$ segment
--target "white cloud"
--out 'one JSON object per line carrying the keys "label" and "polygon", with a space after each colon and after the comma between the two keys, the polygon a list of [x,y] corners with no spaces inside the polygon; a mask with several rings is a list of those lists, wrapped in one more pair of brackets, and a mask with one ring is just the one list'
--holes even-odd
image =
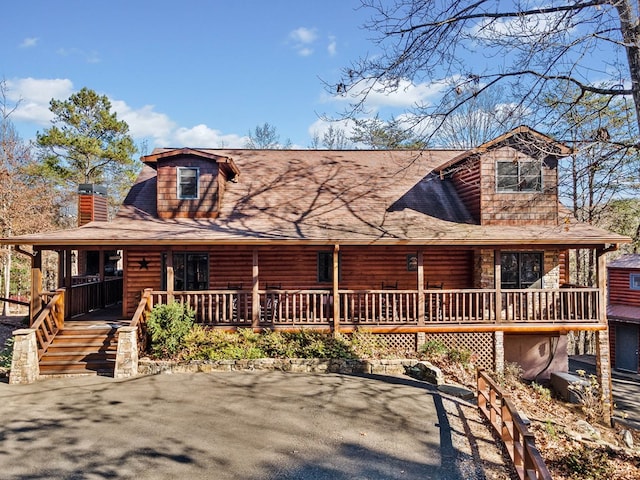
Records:
{"label": "white cloud", "polygon": [[[110,99],[112,110],[117,113],[119,119],[125,121],[129,126],[129,133],[136,140],[146,139],[154,146],[164,147],[171,146],[191,146],[207,148],[243,148],[248,138],[235,134],[226,134],[202,124],[191,127],[179,127],[167,114],[155,111],[154,105],[145,105],[137,109],[120,100]],[[53,116],[49,109],[51,99],[66,100],[74,93],[72,80],[66,79],[45,79],[24,78],[7,80],[7,100],[18,107],[12,112],[11,117],[14,121],[29,123],[39,126],[49,126]]]}
{"label": "white cloud", "polygon": [[36,37],[26,37],[20,45],[21,48],[28,48],[35,47],[37,44],[39,39]]}
{"label": "white cloud", "polygon": [[303,27],[300,27],[289,34],[290,39],[298,43],[305,44],[309,44],[314,42],[317,38],[316,29],[311,29]]}
{"label": "white cloud", "polygon": [[381,82],[363,82],[350,89],[346,95],[328,96],[323,100],[356,103],[362,96],[366,94],[365,108],[374,111],[387,107],[392,108],[400,108],[405,109],[413,106],[433,103],[433,100],[439,98],[446,84],[444,81],[440,82],[423,83],[415,84],[407,80],[400,80],[394,85],[379,83]]}
{"label": "white cloud", "polygon": [[172,146],[187,146],[205,148],[241,148],[245,146],[247,138],[239,136],[235,134],[223,134],[218,130],[213,129],[203,124],[188,128],[181,127],[175,131],[173,137],[177,143]]}
{"label": "white cloud", "polygon": [[169,138],[176,127],[166,114],[155,112],[153,105],[146,105],[136,110],[133,109],[123,101],[117,100],[112,100],[111,103],[114,111],[118,114],[118,118],[125,121],[129,126],[130,134],[135,138],[143,138],[150,137],[158,139],[163,138]]}
{"label": "white cloud", "polygon": [[471,38],[477,41],[490,41],[488,42],[511,40],[515,37],[521,42],[526,43],[539,41],[539,35],[548,35],[558,31],[567,32],[573,31],[575,29],[566,23],[565,18],[561,12],[550,12],[512,18],[485,19],[480,21],[473,27],[469,30]]}
{"label": "white cloud", "polygon": [[328,52],[330,56],[332,56],[336,55],[337,51],[337,44],[336,39],[334,36],[330,36],[329,39],[329,43],[327,49]]}
{"label": "white cloud", "polygon": [[317,30],[303,27],[301,27],[294,30],[289,33],[289,39],[300,56],[310,56],[313,52],[311,46],[317,39]]}
{"label": "white cloud", "polygon": [[17,105],[16,110],[11,114],[14,120],[34,123],[38,125],[45,125],[49,123],[53,116],[49,109],[50,100],[53,98],[61,100],[68,98],[73,91],[73,85],[70,79],[44,79],[24,78],[22,79],[14,79],[6,81],[7,89],[7,99]]}
{"label": "white cloud", "polygon": [[78,56],[84,59],[88,63],[99,63],[101,60],[98,52],[94,50],[90,51],[86,51],[78,48],[59,48],[56,53],[61,56],[67,57],[74,56]]}

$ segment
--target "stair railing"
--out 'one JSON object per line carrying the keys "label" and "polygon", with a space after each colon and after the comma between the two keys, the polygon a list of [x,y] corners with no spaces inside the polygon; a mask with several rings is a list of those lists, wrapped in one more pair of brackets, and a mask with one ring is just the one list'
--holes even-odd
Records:
{"label": "stair railing", "polygon": [[137,342],[138,352],[141,353],[145,352],[147,348],[147,342],[148,338],[147,331],[147,319],[153,307],[152,296],[152,289],[145,289],[142,294],[141,299],[135,312],[130,324],[130,327],[137,327]]}
{"label": "stair railing", "polygon": [[30,327],[35,332],[38,354],[39,361],[55,337],[58,332],[64,328],[64,322],[65,314],[64,310],[65,300],[65,289],[62,288],[55,291],[55,293],[37,317]]}

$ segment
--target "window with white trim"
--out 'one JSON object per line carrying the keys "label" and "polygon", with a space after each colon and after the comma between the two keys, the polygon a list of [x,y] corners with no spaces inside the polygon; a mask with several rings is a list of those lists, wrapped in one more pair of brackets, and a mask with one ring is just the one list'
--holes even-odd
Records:
{"label": "window with white trim", "polygon": [[177,170],[177,199],[195,199],[199,198],[199,169],[196,167],[179,167]]}
{"label": "window with white trim", "polygon": [[542,162],[535,160],[517,160],[515,161],[498,161],[496,165],[496,190],[499,192],[536,192],[542,190]]}

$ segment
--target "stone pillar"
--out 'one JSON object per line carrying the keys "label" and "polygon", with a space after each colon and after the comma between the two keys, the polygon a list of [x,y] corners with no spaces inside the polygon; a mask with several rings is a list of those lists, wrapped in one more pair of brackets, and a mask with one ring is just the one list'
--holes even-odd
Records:
{"label": "stone pillar", "polygon": [[424,332],[418,332],[416,335],[416,349],[419,353],[421,347],[426,343],[426,333]]}
{"label": "stone pillar", "polygon": [[9,384],[28,384],[33,383],[39,378],[39,363],[35,329],[20,329],[13,332],[14,341],[11,368],[9,379]]}
{"label": "stone pillar", "polygon": [[612,381],[610,360],[609,339],[609,335],[608,330],[601,330],[596,332],[596,374],[601,386],[601,398],[605,411],[605,418],[602,420],[607,424],[609,423],[613,412]]}
{"label": "stone pillar", "polygon": [[118,341],[116,358],[114,372],[114,378],[129,378],[138,374],[138,359],[137,336],[137,327],[120,327],[118,330]]}
{"label": "stone pillar", "polygon": [[505,361],[504,340],[504,331],[495,331],[494,334],[494,367],[495,373],[500,375],[504,374]]}

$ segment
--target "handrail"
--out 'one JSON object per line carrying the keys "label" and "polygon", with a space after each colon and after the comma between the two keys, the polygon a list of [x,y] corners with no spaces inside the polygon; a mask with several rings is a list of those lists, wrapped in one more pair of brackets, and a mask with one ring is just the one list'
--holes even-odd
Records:
{"label": "handrail", "polygon": [[138,352],[142,352],[146,351],[147,345],[147,337],[146,324],[148,316],[152,309],[152,289],[145,289],[142,294],[140,301],[130,323],[129,327],[137,327]]}
{"label": "handrail", "polygon": [[477,384],[478,406],[480,410],[491,424],[494,429],[501,437],[517,472],[520,480],[552,480],[551,475],[539,451],[535,445],[534,436],[529,430],[509,397],[503,393],[495,381],[488,376],[482,368],[477,370]]}
{"label": "handrail", "polygon": [[29,328],[35,330],[36,339],[38,354],[38,359],[40,360],[58,332],[64,327],[64,310],[65,300],[64,302],[65,288],[56,290],[53,296]]}

